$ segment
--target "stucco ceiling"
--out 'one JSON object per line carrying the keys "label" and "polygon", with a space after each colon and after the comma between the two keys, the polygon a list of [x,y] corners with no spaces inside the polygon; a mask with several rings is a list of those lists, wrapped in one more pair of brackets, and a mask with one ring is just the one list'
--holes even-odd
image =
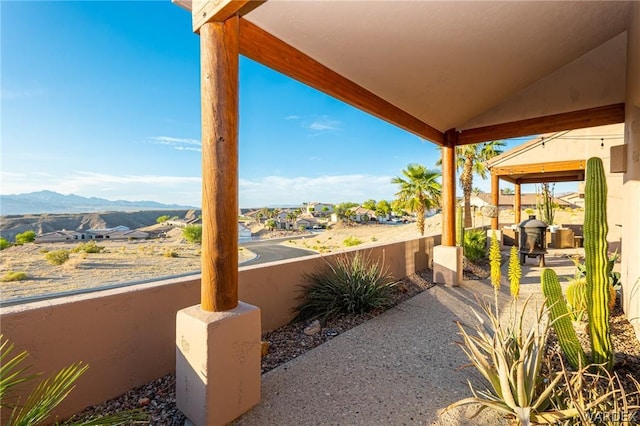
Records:
{"label": "stucco ceiling", "polygon": [[292,1],[269,0],[243,16],[249,21],[342,75],[441,131],[452,128],[463,129],[624,102],[626,39],[626,21],[630,11],[630,2],[452,2],[406,1]]}

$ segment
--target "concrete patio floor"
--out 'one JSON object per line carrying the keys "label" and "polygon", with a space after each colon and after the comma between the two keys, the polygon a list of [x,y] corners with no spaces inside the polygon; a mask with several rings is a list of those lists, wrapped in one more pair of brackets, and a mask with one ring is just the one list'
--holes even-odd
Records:
{"label": "concrete patio floor", "polygon": [[[448,405],[470,395],[467,379],[477,386],[481,385],[480,375],[473,368],[459,369],[469,361],[455,342],[459,340],[456,321],[473,325],[477,324],[471,308],[476,306],[476,297],[492,301],[494,297],[490,281],[464,281],[460,287],[436,286],[389,310],[377,317],[342,334],[322,345],[262,376],[262,402],[232,424],[241,426],[260,425],[489,425],[508,424],[507,420],[486,409],[477,417],[469,420],[466,416],[475,411],[470,408],[451,411],[440,417],[439,412]],[[540,305],[542,299],[539,282],[541,270],[534,259],[529,259],[522,269],[521,301],[533,294],[531,303]],[[560,275],[572,277],[575,269],[568,255],[580,253],[582,249],[551,251],[546,257],[546,266],[555,270]],[[503,306],[508,306],[511,300],[506,274],[507,262],[503,266],[503,281],[499,302]],[[532,309],[528,311],[532,316],[536,310]]]}

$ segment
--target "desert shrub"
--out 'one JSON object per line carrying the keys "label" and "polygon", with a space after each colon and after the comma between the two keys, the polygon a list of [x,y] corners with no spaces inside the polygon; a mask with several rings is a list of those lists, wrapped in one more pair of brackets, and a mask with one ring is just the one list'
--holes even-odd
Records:
{"label": "desert shrub", "polygon": [[32,242],[35,240],[36,235],[34,231],[29,230],[22,233],[17,234],[15,237],[15,243],[19,245]]}
{"label": "desert shrub", "polygon": [[198,244],[202,242],[202,225],[187,225],[183,230],[183,236],[185,240],[191,243]]}
{"label": "desert shrub", "polygon": [[82,252],[90,254],[93,253],[99,253],[105,250],[105,246],[98,246],[96,242],[92,240],[85,243],[80,243],[70,251],[73,253],[78,253]]}
{"label": "desert shrub", "polygon": [[358,245],[362,243],[362,241],[355,237],[351,236],[348,236],[343,242],[344,245],[348,247],[354,246]]}
{"label": "desert shrub", "polygon": [[169,249],[167,249],[164,251],[163,256],[169,258],[174,258],[178,257],[178,253],[176,250],[167,248]]}
{"label": "desert shrub", "polygon": [[300,302],[295,309],[295,320],[302,320],[319,319],[323,321],[342,315],[359,314],[387,306],[391,302],[395,283],[389,272],[378,263],[372,262],[368,256],[357,253],[352,257],[344,254],[336,258],[335,266],[327,263],[315,272],[310,274],[303,274],[303,278],[308,284],[302,289],[302,294],[299,298]]}
{"label": "desert shrub", "polygon": [[371,241],[374,242],[378,241],[377,240],[377,239],[374,235],[372,238],[371,236]]}
{"label": "desert shrub", "polygon": [[45,253],[45,257],[48,262],[53,265],[61,265],[65,263],[65,262],[69,260],[69,254],[70,254],[69,250],[63,249],[56,250]]}
{"label": "desert shrub", "polygon": [[39,253],[44,254],[48,253],[51,250],[47,248],[41,248],[39,251]]}
{"label": "desert shrub", "polygon": [[11,246],[11,244],[7,239],[0,237],[0,250],[3,250]]}
{"label": "desert shrub", "polygon": [[0,280],[3,282],[7,282],[20,281],[24,280],[28,277],[27,276],[26,272],[20,271],[7,271]]}
{"label": "desert shrub", "polygon": [[170,218],[170,216],[168,215],[161,215],[156,219],[156,223],[160,224],[165,222],[169,220]]}
{"label": "desert shrub", "polygon": [[525,213],[529,215],[530,215],[534,214],[534,210],[530,208],[526,208],[528,209],[525,209]]}
{"label": "desert shrub", "polygon": [[464,233],[464,254],[467,259],[473,262],[475,262],[486,258],[487,253],[486,248],[486,235],[485,231],[478,229],[468,230]]}

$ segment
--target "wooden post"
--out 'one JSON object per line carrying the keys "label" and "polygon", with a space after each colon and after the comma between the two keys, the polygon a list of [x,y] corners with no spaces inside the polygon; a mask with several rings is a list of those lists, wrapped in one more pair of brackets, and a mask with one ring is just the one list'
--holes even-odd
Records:
{"label": "wooden post", "polygon": [[456,129],[450,129],[445,134],[445,142],[442,148],[442,237],[441,244],[444,246],[455,246],[455,213],[456,207],[455,203],[456,181],[455,154],[457,135]]}
{"label": "wooden post", "polygon": [[515,217],[515,225],[519,225],[521,221],[521,184],[517,182],[515,185],[514,207]]}
{"label": "wooden post", "polygon": [[491,230],[498,230],[499,222],[499,177],[496,173],[492,172],[491,177],[492,204],[496,206],[497,212],[496,217],[492,218],[491,223]]}
{"label": "wooden post", "polygon": [[223,23],[209,22],[200,27],[201,64],[202,142],[202,253],[201,306],[204,311],[216,312],[234,309],[238,304],[238,97],[238,65],[239,61],[238,20],[236,15]]}

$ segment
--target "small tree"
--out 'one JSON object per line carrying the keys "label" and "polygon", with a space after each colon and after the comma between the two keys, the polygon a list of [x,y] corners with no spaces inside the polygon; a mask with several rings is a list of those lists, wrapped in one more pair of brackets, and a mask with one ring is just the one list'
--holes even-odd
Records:
{"label": "small tree", "polygon": [[196,244],[201,244],[202,240],[202,225],[187,225],[183,230],[183,236],[188,242]]}
{"label": "small tree", "polygon": [[163,223],[169,220],[170,218],[170,216],[168,215],[160,215],[156,220],[156,221],[158,224]]}
{"label": "small tree", "polygon": [[34,231],[29,230],[22,233],[16,235],[15,238],[15,242],[17,245],[21,245],[27,243],[33,242],[35,239],[36,235]]}
{"label": "small tree", "polygon": [[265,222],[265,225],[268,229],[273,230],[276,228],[276,222],[272,217]]}
{"label": "small tree", "polygon": [[11,244],[7,239],[0,237],[0,250],[3,250],[11,246]]}
{"label": "small tree", "polygon": [[370,199],[362,203],[362,207],[369,210],[375,210],[376,208],[376,201],[372,199]]}
{"label": "small tree", "polygon": [[392,210],[391,206],[389,202],[385,200],[381,200],[377,202],[377,203],[374,210],[378,216],[382,216],[386,217],[391,211]]}

